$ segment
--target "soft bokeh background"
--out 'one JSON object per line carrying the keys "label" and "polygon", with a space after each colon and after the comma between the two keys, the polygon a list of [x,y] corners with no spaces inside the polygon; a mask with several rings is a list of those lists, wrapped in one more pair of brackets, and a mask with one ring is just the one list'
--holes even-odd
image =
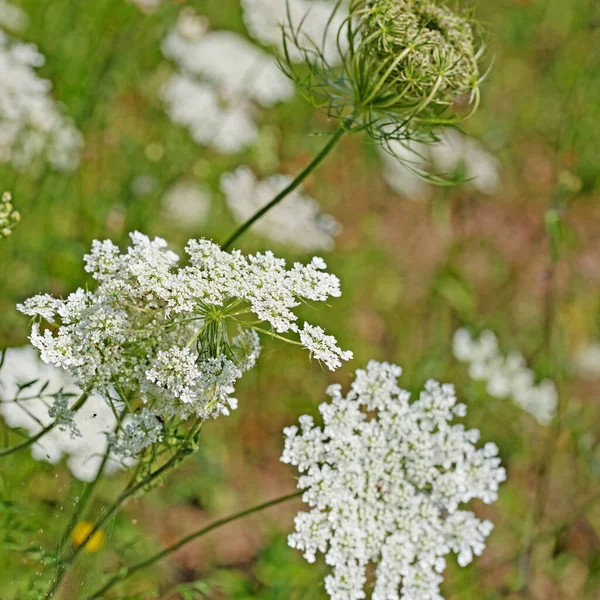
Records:
{"label": "soft bokeh background", "polygon": [[[293,490],[295,472],[279,463],[283,428],[305,412],[314,414],[329,382],[349,384],[351,372],[373,358],[397,362],[404,368],[403,385],[414,392],[429,378],[454,382],[469,408],[468,424],[481,428],[483,440],[496,440],[509,475],[495,506],[475,508],[496,523],[485,554],[464,570],[450,563],[443,588],[446,599],[600,599],[600,379],[584,378],[572,367],[576,350],[600,339],[600,190],[598,172],[600,144],[600,4],[595,0],[501,0],[475,3],[478,16],[491,31],[489,62],[494,61],[480,111],[464,128],[501,160],[502,189],[491,198],[461,186],[437,190],[429,201],[415,202],[393,193],[383,181],[376,149],[359,136],[347,140],[309,180],[306,188],[344,227],[333,252],[323,253],[330,268],[342,281],[343,296],[318,309],[318,318],[356,358],[332,376],[303,353],[268,340],[258,366],[239,385],[240,410],[205,427],[201,450],[139,501],[131,502],[114,521],[104,551],[87,555],[65,597],[82,598],[97,585],[99,573],[114,572],[217,517]],[[41,291],[63,296],[86,282],[81,259],[95,237],[125,243],[132,229],[163,237],[180,249],[190,235],[166,218],[160,201],[171,184],[183,177],[213,189],[209,220],[193,234],[223,241],[236,226],[217,187],[221,173],[247,163],[259,174],[296,173],[324,142],[317,134],[332,127],[299,98],[262,112],[259,144],[244,153],[228,157],[200,147],[166,115],[156,93],[172,67],[161,55],[160,43],[184,6],[210,17],[211,27],[245,32],[238,0],[165,0],[149,15],[126,1],[17,0],[31,19],[21,37],[38,45],[47,62],[38,72],[53,82],[55,94],[86,140],[79,170],[60,175],[42,165],[20,173],[0,164],[0,191],[11,190],[24,221],[8,240],[0,242],[0,347],[24,344],[28,321],[16,312],[15,303]],[[115,598],[213,598],[298,600],[323,598],[324,564],[310,565],[284,542],[299,504],[292,503],[222,529],[115,589]],[[82,486],[65,469],[35,462],[26,451],[0,464],[0,599],[38,598],[30,582],[47,580],[46,563]],[[553,378],[560,392],[559,418],[545,429],[512,403],[491,398],[452,356],[451,335],[460,325],[494,329],[504,349],[519,349],[539,376]],[[250,233],[238,242],[245,252],[270,248],[293,261],[311,259]],[[561,227],[558,261],[553,266],[544,218],[551,207],[559,211]],[[96,512],[114,497],[125,480],[113,476],[100,485],[94,505]],[[201,580],[194,593],[182,585]]]}

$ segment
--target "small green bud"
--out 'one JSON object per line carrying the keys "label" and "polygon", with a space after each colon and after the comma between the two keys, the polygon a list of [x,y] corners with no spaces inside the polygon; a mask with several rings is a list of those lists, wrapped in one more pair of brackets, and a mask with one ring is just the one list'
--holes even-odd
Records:
{"label": "small green bud", "polygon": [[16,210],[14,208],[11,202],[12,198],[11,194],[8,192],[4,192],[1,197],[0,208],[0,238],[5,238],[10,236],[14,227],[21,221],[21,214]]}

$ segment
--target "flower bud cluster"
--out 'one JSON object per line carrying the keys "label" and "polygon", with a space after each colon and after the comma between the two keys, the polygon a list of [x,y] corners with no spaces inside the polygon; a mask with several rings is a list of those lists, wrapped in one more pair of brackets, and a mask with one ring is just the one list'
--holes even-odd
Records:
{"label": "flower bud cluster", "polygon": [[13,229],[17,226],[21,219],[20,213],[13,208],[11,192],[4,192],[0,200],[0,238],[5,238],[10,236]]}
{"label": "flower bud cluster", "polygon": [[334,571],[324,582],[331,599],[354,600],[366,597],[367,570],[372,566],[375,580],[372,598],[376,600],[395,598],[426,600],[441,598],[439,588],[445,566],[445,555],[454,552],[463,567],[484,550],[485,540],[493,528],[490,522],[480,520],[463,506],[475,497],[488,504],[496,500],[499,485],[505,478],[495,443],[488,443],[478,449],[479,431],[453,423],[454,418],[465,416],[466,406],[457,402],[453,386],[429,381],[418,399],[411,401],[409,393],[398,386],[399,366],[371,361],[365,370],[358,370],[350,392],[345,398],[339,385],[331,385],[327,392],[332,400],[319,406],[324,426],[318,426],[310,415],[301,416],[299,425],[286,428],[282,461],[297,466],[301,474],[297,487],[304,489],[303,500],[311,510],[299,513],[295,520],[296,532],[289,537],[289,546],[302,550],[308,562],[314,562],[317,552],[325,554],[325,561]]}

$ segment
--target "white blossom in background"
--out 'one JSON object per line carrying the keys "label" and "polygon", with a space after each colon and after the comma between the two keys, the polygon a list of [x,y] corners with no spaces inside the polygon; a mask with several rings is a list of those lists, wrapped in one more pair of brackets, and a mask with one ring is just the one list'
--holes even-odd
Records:
{"label": "white blossom in background", "polygon": [[294,87],[287,77],[280,71],[274,58],[238,34],[230,31],[208,31],[196,39],[188,39],[176,29],[167,36],[162,45],[164,55],[174,61],[185,71],[201,78],[223,91],[226,96],[244,98],[252,100],[265,107],[269,107],[281,101],[289,100],[294,95]]}
{"label": "white blossom in background", "polygon": [[[94,390],[106,396],[115,385],[124,396],[139,397],[152,414],[169,423],[194,417],[205,419],[226,415],[238,405],[234,395],[236,381],[256,363],[261,348],[257,332],[270,333],[306,348],[332,370],[353,355],[339,349],[334,338],[307,323],[300,329],[293,309],[303,303],[324,301],[341,295],[338,278],[326,272],[325,262],[316,256],[309,264],[294,263],[291,268],[270,252],[245,256],[238,249],[228,253],[207,239],[190,240],[186,248],[189,259],[187,266],[178,267],[179,258],[161,238],[151,239],[135,231],[131,236],[132,243],[124,254],[110,240],[93,242],[91,253],[85,257],[86,269],[99,284],[94,290],[79,289],[63,300],[44,294],[32,297],[17,308],[34,319],[30,339],[45,362],[68,370],[81,388],[93,384]],[[42,319],[54,325],[53,330],[40,328]]]}
{"label": "white blossom in background", "polygon": [[[294,62],[303,62],[302,48],[318,50],[329,64],[336,64],[340,59],[337,38],[338,32],[348,14],[347,7],[339,8],[333,16],[337,0],[242,0],[244,15],[244,21],[250,34],[264,44],[277,48],[280,53],[284,53],[283,35],[282,26],[286,33],[288,55]],[[344,36],[340,36],[340,41],[343,52],[347,45]],[[295,35],[299,49],[292,39]]]}
{"label": "white blossom in background", "polygon": [[[334,237],[341,232],[341,226],[332,216],[321,213],[319,204],[303,192],[301,188],[297,188],[253,225],[254,231],[276,242],[308,251],[313,250],[331,250],[334,245]],[[289,185],[293,178],[286,175],[276,175],[259,181],[248,167],[240,167],[233,172],[224,174],[221,179],[221,188],[226,197],[227,204],[237,221],[243,223],[269,202],[281,191]]]}
{"label": "white blossom in background", "polygon": [[[94,480],[108,447],[108,437],[116,429],[116,419],[109,405],[98,395],[91,395],[82,408],[76,413],[68,409],[82,393],[65,370],[44,363],[34,348],[28,346],[7,349],[3,366],[0,370],[0,413],[9,427],[25,429],[30,435],[34,435],[55,420],[60,424],[31,446],[33,458],[56,464],[66,455],[68,467],[76,478],[83,481]],[[125,464],[115,456],[110,456],[106,464],[105,473],[112,473],[122,468]]]}
{"label": "white blossom in background", "polygon": [[546,379],[536,384],[535,373],[526,366],[525,360],[521,354],[515,351],[505,356],[500,349],[495,334],[488,330],[482,332],[478,339],[474,338],[467,329],[460,329],[454,333],[453,344],[454,356],[461,362],[469,363],[469,374],[474,380],[486,382],[486,389],[489,394],[499,399],[510,398],[520,407],[534,416],[541,425],[549,425],[555,415],[558,403],[558,392],[553,381]]}
{"label": "white blossom in background", "polygon": [[186,230],[195,231],[205,223],[208,217],[212,201],[210,190],[190,181],[182,180],[172,185],[165,194],[162,200],[162,206],[164,217],[182,229]]}
{"label": "white blossom in background", "polygon": [[17,32],[23,30],[27,25],[29,20],[27,15],[24,11],[4,0],[0,0],[0,27]]}
{"label": "white blossom in background", "polygon": [[395,365],[371,361],[365,370],[358,370],[350,392],[344,398],[340,385],[332,385],[326,390],[331,400],[319,406],[324,426],[317,425],[311,416],[301,416],[298,426],[284,428],[285,445],[281,461],[297,466],[301,474],[297,486],[304,490],[303,500],[311,508],[295,517],[296,532],[288,537],[289,546],[302,550],[308,562],[314,562],[317,552],[322,553],[333,572],[325,578],[325,589],[333,600],[352,600],[366,598],[365,587],[368,566],[374,567],[375,581],[372,600],[429,600],[442,598],[439,591],[447,553],[456,553],[460,566],[465,566],[484,550],[486,539],[493,527],[491,522],[480,520],[464,506],[475,497],[488,504],[496,500],[499,484],[506,476],[497,456],[498,448],[492,442],[476,448],[480,435],[478,430],[466,430],[463,425],[453,423],[454,417],[465,417],[466,406],[457,402],[453,386],[429,381],[418,399],[411,401],[409,393],[398,386],[401,369]]}
{"label": "white blossom in background", "polygon": [[217,151],[228,154],[238,152],[250,145],[257,139],[259,131],[254,121],[253,108],[249,102],[241,98],[223,98],[214,87],[184,73],[177,73],[170,77],[161,90],[161,98],[171,119],[176,123],[186,127],[196,143],[213,147]]}
{"label": "white blossom in background", "polygon": [[128,0],[132,3],[138,7],[143,13],[149,14],[155,12],[158,8],[162,0]]}
{"label": "white blossom in background", "polygon": [[57,170],[71,170],[78,166],[80,152],[83,142],[81,135],[69,118],[63,115],[60,107],[50,96],[52,85],[49,81],[38,77],[34,69],[44,64],[44,58],[33,44],[25,44],[11,40],[0,30],[0,162],[11,163],[15,168],[24,169],[37,159],[44,158]]}
{"label": "white blossom in background", "polygon": [[294,93],[293,85],[279,69],[274,58],[236,33],[228,31],[207,31],[205,21],[186,10],[181,13],[178,23],[163,42],[162,49],[165,56],[175,62],[182,71],[171,76],[162,88],[161,97],[172,120],[188,128],[193,138],[198,144],[211,146],[222,153],[235,153],[252,144],[258,138],[258,128],[255,121],[260,106],[269,108],[278,102],[290,99]]}
{"label": "white blossom in background", "polygon": [[581,347],[575,352],[572,360],[572,364],[576,373],[583,378],[589,380],[600,379],[600,343],[591,343]]}
{"label": "white blossom in background", "polygon": [[438,141],[430,144],[415,142],[407,142],[391,141],[387,150],[380,149],[384,179],[393,190],[414,200],[423,200],[427,195],[431,186],[418,175],[418,173],[431,173],[442,176],[452,175],[460,169],[467,181],[466,185],[486,195],[494,195],[499,190],[501,182],[499,161],[481,146],[478,141],[451,128],[447,128],[438,133]]}

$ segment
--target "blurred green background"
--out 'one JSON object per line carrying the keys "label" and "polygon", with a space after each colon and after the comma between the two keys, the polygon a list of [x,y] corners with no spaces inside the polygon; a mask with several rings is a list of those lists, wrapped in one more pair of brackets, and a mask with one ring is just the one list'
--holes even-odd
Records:
{"label": "blurred green background", "polygon": [[[356,358],[333,376],[300,352],[268,339],[258,366],[238,386],[239,411],[204,428],[202,449],[144,498],[129,504],[114,522],[106,548],[79,565],[82,588],[66,592],[78,599],[96,587],[100,573],[114,572],[215,518],[293,490],[295,472],[279,463],[283,429],[304,413],[314,414],[329,382],[350,383],[351,373],[372,358],[400,363],[404,387],[416,392],[428,378],[454,382],[469,408],[468,424],[481,428],[483,440],[496,440],[509,475],[495,506],[474,508],[496,524],[483,556],[465,569],[450,563],[442,590],[447,599],[600,599],[600,381],[583,380],[572,368],[572,354],[580,345],[600,340],[600,199],[598,168],[600,145],[600,3],[596,0],[501,0],[472,3],[490,33],[488,63],[494,62],[479,112],[464,127],[501,160],[503,185],[496,197],[483,197],[463,186],[439,189],[431,201],[416,203],[393,194],[382,180],[376,149],[362,137],[348,138],[307,183],[307,191],[344,225],[334,251],[322,255],[342,282],[343,297],[317,309],[317,318]],[[40,291],[63,296],[87,281],[81,259],[95,237],[126,243],[129,230],[164,237],[178,250],[190,236],[166,219],[160,201],[171,184],[182,177],[211,186],[214,197],[208,222],[195,235],[223,241],[235,226],[217,186],[221,174],[245,163],[261,174],[297,172],[324,143],[318,133],[333,127],[299,98],[262,112],[259,144],[242,154],[228,157],[195,145],[184,128],[171,123],[156,93],[172,67],[161,55],[160,44],[184,6],[209,17],[213,29],[227,28],[246,35],[238,0],[165,0],[149,15],[125,0],[17,0],[31,19],[20,38],[37,44],[47,61],[38,73],[53,82],[53,94],[86,138],[80,169],[60,174],[41,164],[19,173],[0,164],[0,191],[10,190],[24,220],[9,240],[0,240],[0,348],[25,343],[28,320],[17,313],[14,304]],[[220,530],[115,589],[114,598],[214,598],[294,600],[323,599],[324,564],[310,565],[284,542],[300,503],[292,503]],[[0,599],[41,598],[35,586],[48,580],[45,565],[81,487],[65,469],[35,462],[26,451],[0,464]],[[545,429],[512,403],[491,398],[452,357],[451,336],[460,325],[493,328],[505,349],[519,349],[539,376],[553,378],[560,391],[559,419]],[[249,233],[238,244],[247,253],[268,248],[292,261],[311,259]],[[561,229],[558,259],[553,265],[544,219],[550,208],[559,212]],[[96,510],[116,496],[126,476],[106,479],[97,491]],[[154,184],[142,192],[135,183],[150,176]]]}

